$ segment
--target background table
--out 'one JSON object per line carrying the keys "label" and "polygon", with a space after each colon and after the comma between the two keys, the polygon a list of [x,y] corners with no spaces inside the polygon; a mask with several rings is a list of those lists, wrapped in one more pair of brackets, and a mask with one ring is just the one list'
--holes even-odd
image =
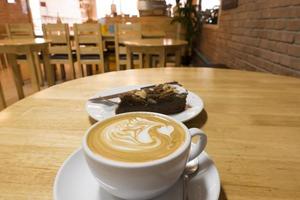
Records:
{"label": "background table", "polygon": [[127,48],[127,69],[131,69],[133,65],[132,57],[132,53],[134,52],[141,53],[146,55],[145,67],[148,68],[150,67],[150,57],[149,59],[150,54],[159,55],[159,66],[161,67],[165,66],[166,62],[166,57],[168,53],[174,53],[175,55],[175,66],[179,66],[181,62],[181,53],[182,47],[186,46],[187,45],[187,41],[175,39],[157,38],[153,39],[139,39],[127,40],[122,42]]}
{"label": "background table", "polygon": [[187,123],[189,127],[202,127],[208,135],[208,145],[206,150],[215,162],[220,173],[222,184],[222,191],[220,199],[237,199],[256,200],[269,199],[275,200],[290,199],[300,199],[300,89],[300,79],[259,73],[219,69],[195,68],[151,68],[107,73],[75,80],[51,87],[26,98],[9,107],[0,113],[0,199],[11,200],[25,199],[36,200],[52,199],[52,189],[55,176],[58,170],[66,158],[75,150],[80,147],[84,132],[92,123],[85,110],[85,103],[87,99],[98,91],[120,86],[136,84],[158,83],[176,80],[183,84],[186,88],[201,96],[205,104],[205,109],[199,116]]}
{"label": "background table", "polygon": [[16,62],[16,54],[25,54],[31,74],[31,83],[34,91],[39,91],[40,89],[37,71],[37,67],[35,61],[34,57],[34,53],[42,52],[43,58],[44,68],[46,72],[48,84],[50,86],[54,84],[52,72],[49,60],[48,43],[51,41],[40,38],[35,39],[8,39],[0,40],[0,53],[10,54],[8,57],[8,61],[12,67],[16,86],[18,94],[19,99],[24,98],[24,92],[22,86],[22,80],[19,68]]}

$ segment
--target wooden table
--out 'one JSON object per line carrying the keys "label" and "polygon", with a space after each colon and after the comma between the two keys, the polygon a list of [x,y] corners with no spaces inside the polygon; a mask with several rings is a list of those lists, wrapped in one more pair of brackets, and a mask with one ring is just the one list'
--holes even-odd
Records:
{"label": "wooden table", "polygon": [[43,58],[43,62],[47,77],[48,85],[52,86],[54,83],[52,72],[49,60],[48,43],[51,41],[40,38],[34,39],[8,39],[0,40],[0,53],[4,53],[9,54],[8,61],[12,67],[16,86],[18,94],[19,99],[24,98],[24,92],[22,86],[22,80],[19,67],[17,66],[16,57],[17,54],[25,54],[27,60],[31,75],[31,81],[34,91],[39,91],[40,89],[37,72],[37,67],[34,60],[34,53],[38,52],[42,52]]}
{"label": "wooden table", "polygon": [[87,99],[99,91],[115,87],[135,84],[158,83],[176,80],[183,84],[186,88],[201,96],[205,104],[205,109],[200,115],[187,123],[188,127],[202,127],[208,135],[208,145],[206,150],[214,161],[220,173],[222,184],[222,191],[220,199],[237,200],[235,199],[254,200],[270,199],[275,200],[300,199],[300,79],[286,77],[260,73],[221,69],[195,68],[150,68],[106,73],[67,82],[54,86],[30,96],[0,112],[0,199],[11,200],[28,199],[32,200],[51,199],[54,179],[58,170],[66,158],[81,145],[82,137],[85,131],[92,123],[85,110],[85,104]]}
{"label": "wooden table", "polygon": [[155,38],[151,39],[137,39],[125,41],[123,41],[123,44],[126,45],[127,49],[127,69],[131,69],[133,65],[132,54],[134,52],[141,53],[146,55],[145,67],[149,68],[150,66],[150,61],[149,56],[150,54],[159,55],[159,66],[161,67],[165,66],[166,62],[166,55],[169,53],[175,53],[175,66],[179,66],[181,62],[181,51],[183,47],[187,45],[187,42],[183,40],[172,39],[162,38]]}

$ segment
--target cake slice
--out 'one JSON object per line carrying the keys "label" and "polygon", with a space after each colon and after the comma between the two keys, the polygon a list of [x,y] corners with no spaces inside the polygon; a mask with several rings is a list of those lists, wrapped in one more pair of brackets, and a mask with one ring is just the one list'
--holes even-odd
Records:
{"label": "cake slice", "polygon": [[116,114],[128,112],[138,111],[142,111],[155,112],[165,114],[173,114],[181,112],[185,110],[186,104],[187,91],[183,92],[178,91],[175,87],[169,84],[159,84],[154,87],[138,90],[134,90],[126,93],[120,96],[121,101],[116,109]]}

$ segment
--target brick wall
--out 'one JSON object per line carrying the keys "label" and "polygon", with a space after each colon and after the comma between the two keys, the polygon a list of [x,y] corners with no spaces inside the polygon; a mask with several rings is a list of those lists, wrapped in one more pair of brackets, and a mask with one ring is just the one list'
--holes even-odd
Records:
{"label": "brick wall", "polygon": [[8,0],[0,0],[0,24],[7,23],[23,23],[30,22],[30,19],[29,14],[24,14],[22,11],[21,2],[20,0],[16,0],[16,3],[12,4],[8,4],[7,1]]}
{"label": "brick wall", "polygon": [[243,69],[247,70],[269,72],[277,74],[296,76],[300,77],[300,0],[239,0],[239,4],[238,8],[221,12],[221,14],[218,27],[204,27],[202,33],[199,50],[212,61],[216,63],[223,63],[232,68]]}

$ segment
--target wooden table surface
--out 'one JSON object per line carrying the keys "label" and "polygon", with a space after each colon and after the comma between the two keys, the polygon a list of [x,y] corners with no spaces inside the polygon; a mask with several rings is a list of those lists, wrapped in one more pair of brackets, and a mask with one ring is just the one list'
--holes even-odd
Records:
{"label": "wooden table surface", "polygon": [[163,47],[174,46],[178,46],[187,45],[187,41],[183,40],[176,39],[162,38],[153,38],[151,39],[137,39],[127,40],[123,42],[125,45],[130,46],[148,47]]}
{"label": "wooden table surface", "polygon": [[52,41],[41,38],[37,38],[33,39],[4,39],[0,40],[0,46],[15,46],[30,45],[35,44],[35,45],[39,44],[43,44],[51,42]]}
{"label": "wooden table surface", "polygon": [[206,150],[214,161],[220,173],[222,185],[221,199],[242,199],[251,200],[270,199],[274,200],[291,199],[300,199],[300,79],[260,73],[221,69],[195,68],[151,68],[107,73],[75,80],[56,85],[26,98],[9,107],[0,113],[0,199],[11,200],[25,199],[29,200],[52,199],[52,192],[55,175],[66,158],[75,150],[80,147],[84,132],[92,123],[85,110],[85,103],[88,98],[99,91],[120,86],[136,84],[158,83],[176,80],[183,84],[187,89],[201,96],[205,104],[205,109],[199,116],[187,123],[189,127],[202,127],[208,135],[208,145]]}
{"label": "wooden table surface", "polygon": [[46,73],[48,85],[51,86],[54,84],[54,76],[53,76],[50,64],[48,46],[51,40],[47,40],[42,38],[37,38],[33,39],[6,39],[0,40],[0,53],[7,53],[8,61],[12,67],[13,71],[14,79],[19,99],[24,98],[24,94],[23,87],[22,78],[20,70],[17,64],[16,57],[17,54],[25,54],[29,69],[30,69],[31,79],[31,83],[34,91],[40,91],[40,82],[43,82],[42,76],[42,72],[40,66],[36,66],[36,61],[39,52],[42,52],[44,68]]}
{"label": "wooden table surface", "polygon": [[187,41],[175,39],[163,38],[153,38],[149,39],[133,39],[122,41],[123,44],[126,45],[127,49],[127,69],[131,69],[133,65],[132,52],[139,53],[146,55],[145,56],[144,68],[150,68],[152,63],[150,59],[150,55],[159,55],[159,66],[161,67],[166,66],[166,61],[168,53],[169,54],[174,54],[175,56],[175,66],[179,66],[181,62],[181,57],[182,51],[187,44]]}

